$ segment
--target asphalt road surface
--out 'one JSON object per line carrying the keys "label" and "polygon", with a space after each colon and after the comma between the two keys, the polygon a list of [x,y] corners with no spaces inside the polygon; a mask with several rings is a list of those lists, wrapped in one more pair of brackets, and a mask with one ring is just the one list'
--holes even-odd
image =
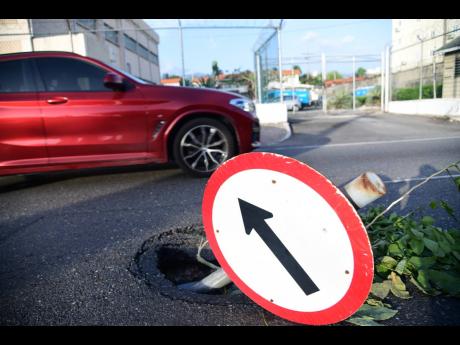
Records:
{"label": "asphalt road surface", "polygon": [[[174,166],[157,167],[129,167],[58,173],[28,177],[0,178],[0,325],[279,325],[290,324],[253,305],[234,305],[220,306],[187,302],[168,298],[132,275],[128,268],[135,254],[146,240],[161,231],[201,223],[201,202],[206,180],[188,177]],[[301,112],[292,116],[294,134],[284,142],[263,147],[258,150],[280,153],[304,161],[340,186],[365,171],[375,171],[386,183],[389,193],[378,203],[385,205],[427,176],[460,158],[460,123],[415,116],[350,114],[328,115]],[[446,200],[460,217],[460,196],[449,177],[443,176],[427,183],[394,210],[402,215],[424,206],[424,214],[432,214],[440,227],[459,226],[441,210],[432,210],[427,206],[431,200]],[[438,319],[429,312],[431,304],[422,299],[421,311],[393,320],[397,324],[460,324],[459,314]]]}

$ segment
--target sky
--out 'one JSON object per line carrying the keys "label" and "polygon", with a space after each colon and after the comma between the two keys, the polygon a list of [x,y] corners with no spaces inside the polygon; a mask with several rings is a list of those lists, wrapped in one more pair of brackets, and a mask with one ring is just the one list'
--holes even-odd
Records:
{"label": "sky", "polygon": [[[351,75],[353,70],[350,56],[347,62],[338,63],[333,61],[344,60],[338,56],[367,55],[372,55],[371,58],[361,58],[361,60],[376,60],[368,62],[356,62],[356,68],[361,67],[376,71],[380,68],[380,55],[386,45],[391,43],[391,19],[285,19],[282,31],[282,55],[285,62],[290,62],[293,57],[298,61],[306,61],[299,65],[303,72],[316,73],[321,71],[319,57],[322,52],[326,55],[327,65],[327,70],[337,70],[345,75]],[[186,75],[211,74],[212,61],[217,61],[220,69],[227,73],[232,72],[236,69],[247,70],[254,70],[254,48],[263,41],[263,37],[267,37],[274,29],[207,29],[183,29],[185,71]],[[160,35],[159,55],[161,76],[165,73],[181,75],[180,35],[177,29],[159,30],[155,30]],[[218,20],[208,19],[197,19],[189,20],[185,19],[181,21],[183,27],[232,26],[267,26],[270,22],[276,25],[281,21],[278,19],[222,19]],[[169,27],[178,27],[178,19],[144,19],[152,28]],[[309,55],[313,55],[309,63],[304,58]],[[290,68],[291,64],[283,66],[283,70]]]}

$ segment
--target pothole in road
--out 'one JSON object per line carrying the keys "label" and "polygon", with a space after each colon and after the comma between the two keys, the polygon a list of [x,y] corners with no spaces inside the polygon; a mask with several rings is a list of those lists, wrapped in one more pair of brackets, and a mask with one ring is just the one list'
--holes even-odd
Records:
{"label": "pothole in road", "polygon": [[[248,298],[232,283],[220,289],[213,289],[211,293],[201,294],[178,288],[179,285],[200,280],[213,272],[213,269],[197,261],[196,256],[200,242],[205,236],[204,229],[200,224],[187,227],[169,230],[156,234],[143,243],[140,250],[136,254],[129,270],[138,278],[142,280],[151,288],[170,298],[196,303],[226,305],[235,304],[252,304],[252,301]],[[206,260],[218,266],[218,264],[211,250],[206,248],[201,251],[201,256]]]}

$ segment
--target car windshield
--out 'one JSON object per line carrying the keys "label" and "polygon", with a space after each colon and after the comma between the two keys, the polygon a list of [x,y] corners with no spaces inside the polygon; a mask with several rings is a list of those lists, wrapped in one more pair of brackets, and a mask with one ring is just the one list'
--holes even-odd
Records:
{"label": "car windshield", "polygon": [[119,68],[119,67],[112,65],[110,65],[110,67],[123,74],[137,82],[141,84],[148,85],[155,85],[155,83],[139,78],[124,70]]}

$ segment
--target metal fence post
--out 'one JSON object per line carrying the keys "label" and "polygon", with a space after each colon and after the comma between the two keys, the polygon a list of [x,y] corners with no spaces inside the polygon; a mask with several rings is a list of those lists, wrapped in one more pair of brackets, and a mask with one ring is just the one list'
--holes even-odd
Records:
{"label": "metal fence post", "polygon": [[260,60],[260,56],[257,52],[255,55],[256,59],[256,73],[257,81],[256,79],[257,91],[257,98],[259,103],[262,103],[262,90],[261,75]]}
{"label": "metal fence post", "polygon": [[180,36],[181,54],[182,73],[182,86],[185,86],[185,72],[184,55],[183,38],[183,34],[182,29],[181,20],[178,20],[179,26]]}
{"label": "metal fence post", "polygon": [[422,99],[422,95],[423,77],[423,41],[420,37],[419,34],[417,37],[420,41],[421,42],[420,63],[420,74],[419,91],[419,98],[420,100]]}
{"label": "metal fence post", "polygon": [[385,93],[386,93],[384,80],[385,76],[385,70],[384,72],[385,64],[385,56],[383,51],[381,54],[381,79],[380,83],[381,87],[381,111],[384,112],[384,99]]}
{"label": "metal fence post", "polygon": [[355,68],[355,56],[353,56],[352,60],[353,78],[353,110],[357,109],[356,108],[356,96],[355,92],[356,87]]}
{"label": "metal fence post", "polygon": [[281,103],[284,103],[284,95],[283,97],[284,90],[282,78],[282,61],[281,38],[281,32],[280,27],[277,27],[278,45],[278,58],[279,72],[280,92],[280,99]]}
{"label": "metal fence post", "polygon": [[436,91],[436,63],[435,54],[433,54],[433,98],[435,99],[437,98]]}
{"label": "metal fence post", "polygon": [[390,46],[386,46],[386,57],[385,62],[386,66],[385,71],[385,99],[385,112],[389,112],[389,103],[391,99],[390,80],[390,75],[391,71],[390,60],[391,53]]}
{"label": "metal fence post", "polygon": [[326,113],[327,113],[327,105],[326,86],[326,61],[325,54],[323,53],[321,54],[322,72],[323,89],[322,96],[322,104],[323,112]]}

